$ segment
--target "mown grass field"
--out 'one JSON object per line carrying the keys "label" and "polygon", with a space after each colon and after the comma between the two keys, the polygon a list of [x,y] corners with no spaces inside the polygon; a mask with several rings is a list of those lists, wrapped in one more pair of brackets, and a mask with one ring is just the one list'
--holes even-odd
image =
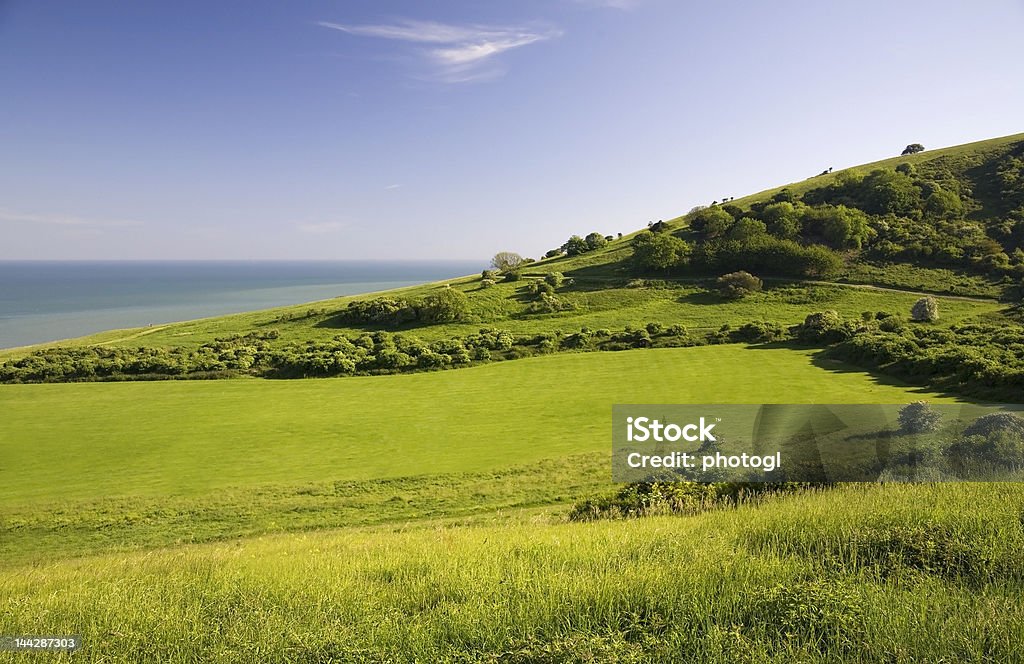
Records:
{"label": "mown grass field", "polygon": [[[822,364],[811,351],[728,345],[703,347],[544,356],[453,371],[388,376],[286,381],[242,380],[0,386],[0,440],[4,441],[0,503],[6,517],[0,525],[0,552],[7,561],[24,561],[27,557],[199,541],[259,533],[431,517],[465,516],[508,507],[562,503],[610,487],[610,411],[613,403],[710,402],[903,403],[917,398],[944,399],[837,363]],[[743,363],[753,368],[747,372],[732,370]]]}
{"label": "mown grass field", "polygon": [[389,376],[309,380],[164,381],[139,383],[0,385],[0,433],[6,448],[0,504],[15,505],[44,499],[93,498],[100,487],[106,496],[199,494],[225,487],[283,482],[377,479],[431,473],[489,471],[568,454],[609,450],[611,405],[625,403],[903,403],[919,392],[860,372],[827,371],[814,365],[814,352],[730,345],[693,348],[553,355],[452,371]]}

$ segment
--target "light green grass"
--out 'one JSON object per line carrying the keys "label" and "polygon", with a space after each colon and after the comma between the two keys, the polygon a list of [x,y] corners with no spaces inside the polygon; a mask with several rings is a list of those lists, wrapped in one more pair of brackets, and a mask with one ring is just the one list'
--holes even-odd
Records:
{"label": "light green grass", "polygon": [[373,377],[278,381],[260,380],[20,385],[0,385],[0,437],[5,448],[0,468],[0,559],[8,564],[32,558],[210,540],[264,533],[425,518],[468,516],[504,508],[561,503],[610,489],[610,416],[614,403],[762,403],[901,403],[933,395],[833,363],[821,364],[811,351],[731,345],[545,356],[454,371]]}
{"label": "light green grass", "polygon": [[919,392],[860,372],[829,372],[813,365],[813,352],[732,345],[546,356],[452,371],[388,376],[309,380],[170,381],[135,383],[0,385],[0,436],[5,448],[0,505],[55,499],[126,495],[199,494],[222,487],[268,483],[381,478],[431,473],[488,471],[568,454],[608,450],[611,406],[616,403],[901,403]]}
{"label": "light green grass", "polygon": [[[909,561],[885,574],[862,558],[838,573],[810,553],[895,521],[908,527],[935,527],[961,534],[974,553],[1000,563],[1014,563],[1020,556],[998,543],[1021,543],[1018,521],[1024,498],[1020,485],[935,485],[929,486],[848,487],[695,516],[571,525],[539,516],[452,528],[436,523],[397,530],[378,528],[284,536],[22,567],[0,574],[0,633],[79,633],[86,646],[74,661],[135,662],[315,662],[511,661],[516,662],[764,662],[911,661],[1010,662],[1024,657],[1021,576],[994,564],[976,576],[962,577],[929,571]],[[943,552],[950,541],[934,543]]]}

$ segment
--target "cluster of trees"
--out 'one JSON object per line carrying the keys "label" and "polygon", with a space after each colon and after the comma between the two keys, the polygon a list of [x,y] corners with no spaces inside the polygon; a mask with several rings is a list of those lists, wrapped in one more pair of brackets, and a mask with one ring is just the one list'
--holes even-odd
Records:
{"label": "cluster of trees", "polygon": [[468,298],[462,291],[449,287],[443,287],[418,300],[411,300],[395,297],[384,297],[367,300],[352,301],[338,316],[339,320],[350,324],[392,327],[414,322],[435,323],[467,321],[472,313]]}
{"label": "cluster of trees", "polygon": [[[577,235],[572,235],[557,251],[570,257],[579,255],[602,248],[614,237],[606,236],[597,232],[592,232],[584,237]],[[559,255],[551,252],[547,253],[551,255]]]}
{"label": "cluster of trees", "polygon": [[[652,228],[635,236],[632,242],[632,268],[641,273],[680,273],[709,274],[742,271],[773,275],[812,278],[828,277],[840,271],[844,264],[841,256],[830,247],[858,246],[866,232],[866,216],[858,211],[845,208],[818,209],[812,214],[806,214],[791,203],[781,201],[763,215],[768,221],[745,215],[737,206],[725,205],[694,209],[687,218],[695,243],[688,242],[666,230],[659,231]],[[798,241],[809,237],[822,241],[806,243]]]}
{"label": "cluster of trees", "polygon": [[954,167],[942,161],[916,166],[907,162],[890,169],[876,169],[868,173],[841,171],[826,185],[809,190],[801,197],[786,189],[745,209],[730,203],[695,208],[686,216],[687,238],[677,237],[665,224],[658,224],[633,239],[633,267],[640,273],[719,273],[738,270],[795,277],[829,277],[844,268],[843,254],[877,260],[925,263],[1024,280],[1024,143],[993,161],[995,186],[986,186],[989,220],[978,218],[983,202],[974,193],[964,165]]}

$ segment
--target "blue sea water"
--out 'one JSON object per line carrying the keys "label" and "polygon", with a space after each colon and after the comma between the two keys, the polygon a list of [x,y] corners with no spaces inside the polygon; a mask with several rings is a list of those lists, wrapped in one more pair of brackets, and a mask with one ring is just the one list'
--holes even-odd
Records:
{"label": "blue sea water", "polygon": [[0,349],[74,337],[110,329],[145,326],[327,299],[343,295],[370,292],[455,277],[481,271],[486,261],[118,261],[0,261]]}

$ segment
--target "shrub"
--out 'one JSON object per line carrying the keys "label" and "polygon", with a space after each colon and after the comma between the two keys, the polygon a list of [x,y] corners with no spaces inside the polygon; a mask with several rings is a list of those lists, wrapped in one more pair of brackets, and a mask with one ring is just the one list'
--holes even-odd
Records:
{"label": "shrub", "polygon": [[934,297],[926,296],[916,301],[911,310],[911,319],[918,322],[933,322],[939,319],[939,312],[938,303]]}
{"label": "shrub", "polygon": [[744,270],[720,276],[717,281],[718,290],[722,296],[731,299],[738,299],[761,290],[763,285],[762,281]]}
{"label": "shrub", "polygon": [[1005,413],[994,413],[983,416],[975,420],[963,433],[967,436],[978,435],[986,437],[998,432],[1007,431],[1015,433],[1019,435],[1024,435],[1024,418],[1013,414]]}
{"label": "shrub", "polygon": [[550,272],[545,275],[544,280],[547,284],[556,289],[562,286],[565,280],[563,275],[559,272]]}
{"label": "shrub", "polygon": [[464,320],[469,317],[470,309],[468,298],[462,291],[449,287],[445,287],[427,296],[420,308],[420,315],[423,320],[431,322],[451,322]]}
{"label": "shrub", "polygon": [[513,270],[504,274],[504,281],[509,282],[515,282],[521,280],[522,276],[521,272],[517,270]]}
{"label": "shrub", "polygon": [[734,341],[750,343],[766,343],[780,340],[786,337],[786,331],[780,324],[763,321],[745,323],[736,330],[730,332],[729,336],[730,340]]}
{"label": "shrub", "polygon": [[491,279],[481,279],[481,288],[488,288],[492,287],[496,284],[495,280]]}
{"label": "shrub", "polygon": [[899,412],[898,419],[901,432],[907,434],[917,434],[934,432],[939,429],[942,417],[940,413],[929,407],[925,401],[918,401],[903,407]]}
{"label": "shrub", "polygon": [[844,340],[850,336],[849,331],[845,329],[843,320],[837,312],[833,310],[811,313],[806,317],[804,323],[797,327],[797,336],[802,341],[812,343],[820,342],[833,343]]}

